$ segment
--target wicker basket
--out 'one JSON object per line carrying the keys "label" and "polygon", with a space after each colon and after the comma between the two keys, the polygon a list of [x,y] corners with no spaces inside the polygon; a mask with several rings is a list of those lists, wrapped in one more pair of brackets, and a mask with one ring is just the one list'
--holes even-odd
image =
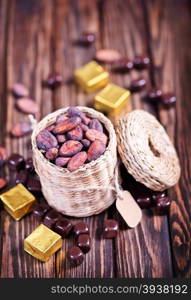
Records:
{"label": "wicker basket", "polygon": [[58,110],[48,115],[37,124],[35,126],[32,135],[32,144],[34,165],[40,179],[42,187],[42,191],[49,205],[63,214],[78,217],[85,217],[97,214],[109,207],[116,200],[116,194],[114,189],[108,188],[112,186],[114,178],[114,174],[117,162],[116,145],[116,135],[112,124],[109,119],[102,114],[92,109],[85,107],[77,107],[81,110],[86,113],[89,117],[98,119],[104,124],[109,134],[109,142],[107,147],[105,153],[96,160],[84,165],[74,172],[70,172],[65,168],[59,167],[48,161],[38,149],[36,143],[36,137],[40,131],[44,129],[51,124],[55,122],[57,116],[67,112],[68,108]]}

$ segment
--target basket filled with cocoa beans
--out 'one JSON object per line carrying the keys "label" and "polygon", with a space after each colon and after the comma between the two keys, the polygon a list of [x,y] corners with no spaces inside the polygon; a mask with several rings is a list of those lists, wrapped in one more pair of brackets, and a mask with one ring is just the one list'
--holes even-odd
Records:
{"label": "basket filled with cocoa beans", "polygon": [[43,194],[51,207],[64,214],[79,217],[97,214],[109,207],[115,200],[115,191],[111,188],[117,163],[116,144],[116,136],[114,128],[110,120],[101,113],[93,109],[85,107],[70,107],[58,110],[48,115],[35,125],[32,135],[33,161],[41,182]]}

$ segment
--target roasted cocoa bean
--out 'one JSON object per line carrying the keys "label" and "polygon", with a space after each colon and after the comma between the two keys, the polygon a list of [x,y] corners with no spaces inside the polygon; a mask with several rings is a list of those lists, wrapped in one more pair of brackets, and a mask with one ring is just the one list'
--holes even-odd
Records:
{"label": "roasted cocoa bean", "polygon": [[84,116],[86,115],[76,107],[70,107],[67,112],[68,117],[71,117],[69,118],[74,117],[80,117],[80,119],[83,115]]}
{"label": "roasted cocoa bean", "polygon": [[111,49],[101,49],[96,52],[96,60],[100,61],[101,62],[108,63],[112,63],[120,60],[121,59],[121,55],[117,50]]}
{"label": "roasted cocoa bean", "polygon": [[52,132],[55,127],[55,124],[53,124],[49,126],[46,128],[47,131]]}
{"label": "roasted cocoa bean", "polygon": [[46,130],[44,130],[40,132],[37,136],[37,146],[38,148],[46,151],[52,148],[56,148],[58,144],[58,142],[56,138],[53,134]]}
{"label": "roasted cocoa bean", "polygon": [[58,134],[60,135],[56,135],[56,137],[58,141],[58,143],[64,143],[66,140],[66,136],[63,134]]}
{"label": "roasted cocoa bean", "polygon": [[87,139],[82,139],[81,142],[83,145],[85,149],[86,147],[86,149],[90,146],[91,142]]}
{"label": "roasted cocoa bean", "polygon": [[17,98],[24,97],[28,97],[29,95],[29,91],[27,87],[20,83],[15,83],[13,86],[12,91],[13,95]]}
{"label": "roasted cocoa bean", "polygon": [[87,153],[87,161],[90,162],[97,159],[105,152],[106,146],[104,143],[98,140],[95,140],[90,146]]}
{"label": "roasted cocoa bean", "polygon": [[98,140],[105,144],[107,144],[108,137],[103,133],[94,129],[90,129],[88,130],[87,130],[85,134],[87,139],[88,139],[92,142],[96,140]]}
{"label": "roasted cocoa bean", "polygon": [[57,157],[55,161],[55,164],[60,167],[62,167],[66,166],[69,161],[71,158],[69,157]]}
{"label": "roasted cocoa bean", "polygon": [[16,105],[17,109],[18,109],[22,112],[28,114],[36,114],[38,112],[39,108],[36,102],[33,100],[29,98],[20,98],[16,101]]}
{"label": "roasted cocoa bean", "polygon": [[83,138],[83,132],[81,127],[80,126],[79,124],[78,126],[77,126],[72,130],[67,133],[68,140],[69,139],[79,141]]}
{"label": "roasted cocoa bean", "polygon": [[81,151],[83,147],[83,145],[78,141],[68,140],[70,141],[66,141],[61,147],[59,151],[60,156],[69,157],[70,157]]}
{"label": "roasted cocoa bean", "polygon": [[81,126],[82,130],[85,132],[90,128],[86,125],[82,123],[78,126]]}
{"label": "roasted cocoa bean", "polygon": [[89,128],[92,129],[94,129],[98,131],[103,132],[103,127],[100,121],[96,119],[92,119],[89,124]]}
{"label": "roasted cocoa bean", "polygon": [[62,114],[60,115],[56,118],[56,124],[62,123],[64,121],[68,119],[69,118],[65,116],[67,115]]}
{"label": "roasted cocoa bean", "polygon": [[87,158],[87,153],[83,151],[81,152],[80,152],[73,156],[70,160],[67,166],[67,169],[71,172],[76,171],[81,166],[84,164]]}
{"label": "roasted cocoa bean", "polygon": [[49,160],[55,160],[58,155],[58,149],[56,148],[52,148],[50,149],[46,152],[45,157]]}
{"label": "roasted cocoa bean", "polygon": [[20,121],[14,125],[11,131],[11,135],[15,137],[22,137],[30,133],[31,133],[32,129],[31,123],[26,121]]}
{"label": "roasted cocoa bean", "polygon": [[53,132],[55,134],[61,134],[71,130],[77,126],[81,122],[81,118],[77,117],[73,117],[68,119],[67,119],[61,123],[57,124],[54,129]]}
{"label": "roasted cocoa bean", "polygon": [[3,178],[0,178],[0,190],[3,189],[6,185],[7,187],[7,180]]}

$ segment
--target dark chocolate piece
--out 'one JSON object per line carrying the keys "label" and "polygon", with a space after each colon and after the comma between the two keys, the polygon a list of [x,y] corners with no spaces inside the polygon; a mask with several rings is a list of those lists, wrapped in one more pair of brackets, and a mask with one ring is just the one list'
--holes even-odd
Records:
{"label": "dark chocolate piece", "polygon": [[89,228],[87,224],[88,223],[82,222],[80,222],[74,225],[74,232],[76,236],[77,234],[77,236],[81,234],[84,234],[89,233]]}
{"label": "dark chocolate piece", "polygon": [[51,210],[47,212],[45,216],[43,221],[44,225],[45,225],[51,229],[54,230],[55,225],[58,220],[59,220],[60,216],[60,214],[56,211],[52,209]]}
{"label": "dark chocolate piece", "polygon": [[68,236],[71,231],[73,227],[72,223],[67,219],[63,217],[61,217],[56,223],[54,229],[55,233],[56,232],[64,238]]}
{"label": "dark chocolate piece", "polygon": [[67,251],[67,255],[66,255],[68,260],[72,266],[76,266],[80,265],[83,261],[84,259],[84,255],[82,251],[79,247],[75,246],[73,247],[72,247]]}
{"label": "dark chocolate piece", "polygon": [[103,234],[104,238],[115,238],[117,235],[119,228],[118,223],[117,221],[112,219],[107,219],[109,220],[105,220],[103,230],[104,228]]}
{"label": "dark chocolate piece", "polygon": [[50,209],[49,205],[45,203],[41,203],[43,204],[39,204],[33,211],[33,213],[36,219],[40,221],[42,221],[45,215]]}
{"label": "dark chocolate piece", "polygon": [[89,251],[91,247],[91,239],[89,235],[90,234],[80,234],[77,238],[77,246],[84,252],[82,253],[86,253],[89,252]]}
{"label": "dark chocolate piece", "polygon": [[14,171],[19,170],[23,168],[24,168],[25,164],[24,157],[18,154],[13,154],[9,157],[8,161],[8,165],[9,169],[10,169]]}

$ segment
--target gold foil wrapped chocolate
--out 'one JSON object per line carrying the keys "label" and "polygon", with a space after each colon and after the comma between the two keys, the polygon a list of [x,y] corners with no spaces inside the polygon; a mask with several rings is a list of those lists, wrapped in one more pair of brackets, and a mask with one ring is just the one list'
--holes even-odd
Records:
{"label": "gold foil wrapped chocolate", "polygon": [[4,205],[5,210],[16,220],[18,221],[19,220],[33,209],[35,202],[36,204],[36,200],[35,197],[21,184],[17,185],[6,192],[0,195],[0,197]]}
{"label": "gold foil wrapped chocolate", "polygon": [[95,96],[95,108],[100,111],[106,112],[110,115],[117,115],[120,111],[127,103],[128,100],[129,102],[130,91],[120,87],[120,86],[110,83]]}
{"label": "gold foil wrapped chocolate", "polygon": [[103,88],[108,82],[109,77],[109,73],[100,65],[97,62],[93,61],[92,61],[87,64],[83,66],[79,69],[75,71],[74,76],[76,83],[77,83],[87,92],[91,92],[99,88]]}
{"label": "gold foil wrapped chocolate", "polygon": [[44,262],[48,261],[51,257],[51,255],[55,253],[57,251],[62,247],[62,240],[61,236],[51,230],[47,227],[42,224],[36,228],[24,241],[24,250],[31,255],[36,258]]}

